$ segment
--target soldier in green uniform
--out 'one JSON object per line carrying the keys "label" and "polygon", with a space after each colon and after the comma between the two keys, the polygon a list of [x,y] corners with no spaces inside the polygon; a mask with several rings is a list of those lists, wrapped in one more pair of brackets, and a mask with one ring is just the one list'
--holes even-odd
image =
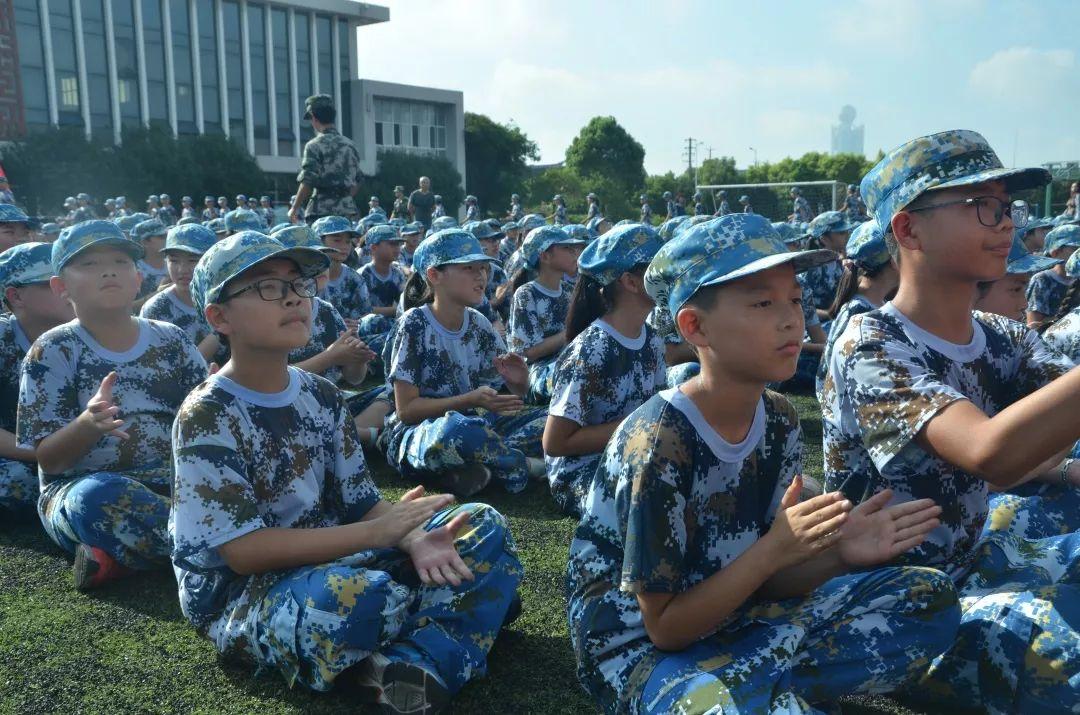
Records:
{"label": "soldier in green uniform", "polygon": [[359,215],[353,198],[359,188],[360,172],[359,154],[354,144],[335,128],[336,110],[330,95],[320,94],[306,98],[304,118],[310,120],[316,134],[305,146],[298,178],[299,188],[289,211],[289,221],[298,224],[300,211],[304,211],[305,219],[309,224],[322,216],[335,215],[343,216],[355,221]]}

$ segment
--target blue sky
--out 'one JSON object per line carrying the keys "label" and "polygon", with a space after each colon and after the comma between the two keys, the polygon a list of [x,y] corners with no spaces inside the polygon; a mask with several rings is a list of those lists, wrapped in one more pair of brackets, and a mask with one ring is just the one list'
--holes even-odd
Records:
{"label": "blue sky", "polygon": [[868,156],[919,135],[950,128],[971,128],[985,134],[1006,165],[1080,159],[1080,4],[1068,1],[920,0],[851,0],[843,3],[771,2],[715,2],[684,0],[605,2],[513,0],[383,0],[390,9],[390,22],[359,29],[359,60],[361,77],[463,90],[466,110],[517,123],[539,144],[543,163],[561,161],[568,143],[591,116],[612,114],[646,147],[646,169],[652,173],[684,168],[685,137],[692,136],[743,166],[753,162],[752,145],[762,161],[829,149],[830,128],[845,103],[856,107]]}

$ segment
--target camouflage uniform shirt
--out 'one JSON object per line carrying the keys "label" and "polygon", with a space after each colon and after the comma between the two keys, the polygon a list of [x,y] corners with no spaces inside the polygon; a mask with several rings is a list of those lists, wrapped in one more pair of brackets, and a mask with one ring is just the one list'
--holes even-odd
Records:
{"label": "camouflage uniform shirt", "polygon": [[386,276],[381,275],[377,272],[373,263],[367,263],[359,270],[358,274],[365,286],[368,296],[368,313],[372,307],[391,307],[395,306],[407,280],[403,270],[396,263],[392,263]]}
{"label": "camouflage uniform shirt", "polygon": [[21,367],[22,361],[30,347],[30,341],[13,314],[0,314],[0,428],[15,434]]}
{"label": "camouflage uniform shirt", "polygon": [[1053,348],[1062,353],[1075,363],[1080,363],[1080,308],[1075,308],[1058,321],[1045,330],[1042,336],[1044,341]]}
{"label": "camouflage uniform shirt", "polygon": [[1026,290],[1028,302],[1027,311],[1038,312],[1050,317],[1056,313],[1067,291],[1074,279],[1067,278],[1060,276],[1051,268],[1032,275]]}
{"label": "camouflage uniform shirt", "polygon": [[807,271],[798,276],[798,280],[803,287],[809,290],[814,306],[826,309],[833,303],[836,295],[836,290],[843,273],[842,265],[837,261],[833,261]]}
{"label": "camouflage uniform shirt", "polygon": [[996,315],[974,312],[972,341],[966,345],[951,344],[917,327],[889,303],[881,308],[853,318],[834,344],[829,371],[822,388],[825,477],[825,490],[841,490],[857,504],[885,487],[894,489],[894,503],[932,497],[943,510],[940,524],[923,544],[899,558],[901,563],[939,568],[957,579],[963,577],[976,555],[972,548],[981,534],[988,511],[988,483],[925,451],[915,439],[919,433],[942,409],[959,400],[969,400],[990,417],[1070,370],[1071,362],[1048,347],[1037,334],[1020,323]]}
{"label": "camouflage uniform shirt", "polygon": [[350,191],[361,179],[359,154],[354,144],[335,128],[331,127],[318,134],[305,144],[301,164],[301,169],[297,177],[299,183],[313,187],[314,191],[305,208],[306,216],[322,216],[333,215],[344,216],[355,220],[358,214],[357,208]]}
{"label": "camouflage uniform shirt", "polygon": [[371,298],[369,294],[367,284],[355,270],[346,265],[342,265],[342,271],[337,279],[332,279],[328,281],[320,296],[324,300],[332,304],[342,318],[358,320],[371,311]]}
{"label": "camouflage uniform shirt", "polygon": [[184,304],[176,295],[172,286],[149,298],[140,310],[140,317],[148,319],[170,323],[182,329],[196,347],[212,332],[205,320],[199,315],[194,307]]}
{"label": "camouflage uniform shirt", "polygon": [[[325,351],[332,344],[346,331],[347,327],[342,317],[332,304],[320,298],[312,298],[312,309],[311,332],[309,342],[304,346],[294,349],[289,353],[288,362],[294,364],[305,361]],[[332,366],[321,374],[335,384],[341,380],[342,375],[340,366]]]}
{"label": "camouflage uniform shirt", "polygon": [[513,295],[507,337],[508,348],[513,352],[522,352],[565,329],[565,322],[569,306],[570,292],[566,288],[565,283],[561,283],[559,291],[551,291],[535,281],[530,281],[519,288]]}

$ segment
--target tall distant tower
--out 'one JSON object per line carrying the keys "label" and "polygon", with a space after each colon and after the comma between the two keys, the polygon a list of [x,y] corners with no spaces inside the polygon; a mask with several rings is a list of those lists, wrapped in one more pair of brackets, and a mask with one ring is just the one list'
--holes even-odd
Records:
{"label": "tall distant tower", "polygon": [[844,105],[839,115],[839,124],[833,126],[831,130],[831,154],[843,153],[864,154],[864,126],[855,126],[854,122],[856,115],[856,109],[850,105]]}

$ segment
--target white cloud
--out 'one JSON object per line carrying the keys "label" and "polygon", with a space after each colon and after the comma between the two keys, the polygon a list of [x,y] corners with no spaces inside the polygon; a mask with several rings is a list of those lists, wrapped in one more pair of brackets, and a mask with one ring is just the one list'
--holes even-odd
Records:
{"label": "white cloud", "polygon": [[1080,87],[1074,52],[1067,49],[1042,50],[1030,47],[1014,47],[997,52],[987,59],[976,63],[970,73],[968,83],[970,89],[986,98],[1028,107],[1032,106],[1031,101],[1052,101],[1065,97],[1076,98],[1076,92]]}

